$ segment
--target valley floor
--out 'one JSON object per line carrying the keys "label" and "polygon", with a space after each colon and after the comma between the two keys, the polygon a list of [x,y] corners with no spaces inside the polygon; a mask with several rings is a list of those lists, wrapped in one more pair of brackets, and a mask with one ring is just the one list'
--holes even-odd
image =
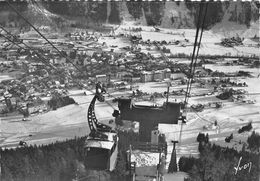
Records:
{"label": "valley floor", "polygon": [[[249,85],[243,88],[247,91],[250,99],[255,100],[256,104],[251,104],[217,100],[216,95],[202,96],[198,96],[190,98],[190,104],[206,103],[218,101],[223,102],[223,107],[219,109],[210,108],[198,113],[191,112],[187,114],[187,123],[183,125],[170,125],[160,124],[159,127],[160,132],[165,134],[168,144],[168,150],[167,163],[169,164],[172,147],[171,140],[178,140],[177,149],[177,160],[182,156],[198,156],[198,143],[196,139],[199,132],[208,133],[210,141],[219,145],[237,148],[239,150],[243,146],[238,142],[246,142],[247,137],[254,131],[260,133],[260,86],[259,69],[251,69],[243,67],[219,66],[215,65],[205,65],[214,70],[218,70],[230,72],[241,70],[249,71],[253,72],[253,78],[239,78],[238,81],[245,82]],[[87,120],[87,110],[90,102],[93,97],[93,92],[85,90],[70,90],[69,94],[80,105],[69,105],[46,113],[30,116],[28,121],[22,121],[23,116],[17,115],[7,116],[1,115],[0,120],[0,147],[5,148],[12,148],[17,147],[20,141],[26,141],[28,144],[35,145],[47,144],[53,142],[87,135],[89,131]],[[211,32],[204,32],[200,54],[222,55],[226,54],[231,55],[243,55],[247,54],[260,56],[259,48],[255,47],[250,47],[246,45],[243,47],[225,48],[215,44],[220,40],[221,36],[215,35]],[[147,27],[141,27],[145,29],[142,33],[143,39],[158,40],[182,40],[186,38],[193,42],[195,30],[162,30],[165,32],[146,32],[153,28]],[[105,97],[110,104],[97,102],[95,111],[99,121],[108,124],[109,120],[113,119],[112,114],[114,109],[118,109],[117,104],[112,102],[113,97],[122,96],[127,92],[116,92],[111,93],[112,97]],[[150,93],[155,92],[164,93],[167,89],[167,82],[154,82],[150,83],[139,83],[139,90]],[[192,52],[193,46],[179,47],[170,45],[166,47],[171,49],[172,53]],[[253,130],[249,132],[238,134],[238,129],[250,122],[252,122]],[[191,93],[209,92],[212,88],[199,88],[193,85]],[[204,130],[203,126],[210,126],[217,120],[220,129],[212,129]],[[184,96],[171,96],[169,101],[183,101]],[[182,86],[171,86],[169,91],[185,89],[186,85]],[[235,138],[229,143],[225,143],[225,137],[229,136],[232,132]],[[111,38],[104,38],[102,41],[112,44],[116,42]],[[155,102],[161,104],[166,100],[164,99],[156,99]],[[170,32],[179,34],[178,35],[164,34]],[[119,44],[119,48],[124,46],[128,43]],[[1,79],[7,79],[8,77],[2,75]],[[117,31],[123,31],[124,26]],[[132,93],[129,90],[127,94]],[[88,94],[84,95],[84,91]],[[111,125],[115,126],[113,122]],[[183,36],[181,34],[185,32]]]}

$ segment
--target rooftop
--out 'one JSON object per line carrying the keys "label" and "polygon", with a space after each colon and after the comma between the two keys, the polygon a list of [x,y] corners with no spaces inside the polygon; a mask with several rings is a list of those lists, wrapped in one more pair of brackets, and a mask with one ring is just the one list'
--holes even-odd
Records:
{"label": "rooftop", "polygon": [[[88,136],[88,137],[85,143],[85,147],[93,147],[98,148],[111,149],[113,147],[114,143],[114,136],[118,135],[116,133],[104,132],[102,133],[108,136],[108,140],[99,140],[95,139],[92,137]],[[118,137],[117,138],[118,140]]]}

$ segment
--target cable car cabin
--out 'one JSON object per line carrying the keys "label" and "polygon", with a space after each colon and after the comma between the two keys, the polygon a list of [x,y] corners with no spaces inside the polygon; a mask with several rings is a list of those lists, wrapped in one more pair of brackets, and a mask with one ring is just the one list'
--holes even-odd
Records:
{"label": "cable car cabin", "polygon": [[106,170],[113,171],[115,168],[117,159],[118,149],[118,138],[117,133],[106,132],[102,132],[102,134],[106,135],[108,139],[101,139],[97,137],[88,136],[85,145],[85,164],[87,168],[89,168],[97,170]]}
{"label": "cable car cabin", "polygon": [[115,168],[117,159],[118,149],[118,137],[116,131],[112,129],[113,128],[109,126],[101,123],[97,120],[95,113],[95,104],[96,100],[99,100],[100,102],[104,102],[104,98],[103,93],[105,93],[105,89],[101,86],[101,82],[96,85],[96,93],[91,102],[88,109],[88,124],[90,129],[90,133],[87,138],[85,144],[85,163],[86,167],[91,169],[98,170],[106,170],[113,171]]}

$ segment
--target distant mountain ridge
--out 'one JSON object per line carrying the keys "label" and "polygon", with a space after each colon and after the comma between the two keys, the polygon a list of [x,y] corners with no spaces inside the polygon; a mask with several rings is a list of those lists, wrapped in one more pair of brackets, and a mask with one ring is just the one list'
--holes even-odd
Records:
{"label": "distant mountain ridge", "polygon": [[[67,25],[72,24],[75,26],[87,26],[95,24],[102,24],[106,23],[115,24],[127,24],[128,22],[132,22],[137,25],[141,25],[156,26],[166,28],[195,28],[199,10],[199,2],[141,2],[125,1],[117,2],[113,1],[89,2],[59,2],[47,1],[37,2],[30,0],[29,3],[18,4],[14,2],[14,6],[21,10],[21,12],[37,26],[43,25],[59,27],[65,24]],[[250,32],[250,36],[254,34],[259,35],[259,2],[245,2],[240,1],[236,2],[210,2],[208,5],[208,11],[205,24],[205,29],[212,29],[213,32],[221,33],[228,36],[235,30],[246,32]],[[5,3],[4,6],[0,7],[0,13],[11,11]],[[13,13],[12,16],[16,16]]]}

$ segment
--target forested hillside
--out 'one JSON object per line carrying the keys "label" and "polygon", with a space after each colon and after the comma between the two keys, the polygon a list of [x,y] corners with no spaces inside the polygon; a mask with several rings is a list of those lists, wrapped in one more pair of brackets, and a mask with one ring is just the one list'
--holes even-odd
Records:
{"label": "forested hillside", "polygon": [[[159,26],[167,28],[194,28],[197,21],[199,6],[199,2],[172,2],[154,1],[150,2],[146,1],[136,1],[109,2],[105,1],[97,2],[69,2],[47,1],[40,2],[30,1],[27,3],[12,3],[16,8],[25,15],[33,22],[39,25],[39,22],[43,25],[61,26],[65,24],[76,24],[80,26],[87,26],[95,24],[109,23],[116,24],[122,24],[129,21],[135,21],[140,24],[151,26]],[[210,2],[208,5],[208,11],[205,26],[208,30],[219,23],[231,22],[249,27],[251,23],[256,22],[259,18],[259,2],[227,2]],[[0,12],[2,17],[3,15],[7,16],[1,20],[2,24],[8,24],[9,21],[22,24],[22,23],[14,12],[10,8],[7,3],[1,2]],[[40,19],[41,21],[36,21]]]}
{"label": "forested hillside", "polygon": [[[119,132],[119,155],[116,170],[111,173],[104,171],[97,171],[86,169],[84,162],[84,145],[86,137],[83,137],[38,147],[34,146],[24,147],[16,149],[5,150],[1,150],[2,180],[5,181],[25,181],[48,181],[52,180],[59,181],[70,181],[73,179],[77,178],[81,180],[94,181],[99,179],[102,181],[122,181],[127,180],[126,159],[126,151],[131,143],[138,141],[138,134],[131,132]],[[201,141],[198,148],[200,153],[199,158],[191,158],[181,157],[179,164],[180,170],[189,173],[190,177],[187,181],[259,181],[260,159],[259,148],[260,150],[260,134],[253,132],[251,136],[248,138],[246,146],[243,147],[242,151],[236,151],[235,149],[222,147],[207,142]],[[241,157],[240,167],[241,167],[248,163],[252,164],[249,172],[249,168],[240,170],[235,175],[235,167],[239,164],[239,160]]]}
{"label": "forested hillside", "polygon": [[233,148],[223,147],[213,144],[207,141],[200,141],[198,149],[200,153],[199,158],[187,157],[181,157],[179,161],[179,166],[180,170],[189,173],[190,177],[185,181],[250,181],[259,181],[260,175],[260,134],[253,132],[251,136],[248,138],[247,143],[243,143],[243,147],[241,151],[238,151]]}
{"label": "forested hillside", "polygon": [[2,167],[1,174],[1,181],[70,181],[73,179],[78,178],[84,181],[94,181],[98,180],[103,181],[124,181],[127,175],[126,168],[126,151],[131,143],[138,140],[138,134],[131,132],[119,132],[119,154],[116,169],[111,173],[104,171],[90,170],[85,166],[84,147],[86,137],[77,138],[42,146],[35,146],[21,147],[16,149],[0,150],[1,154],[1,161],[0,163]]}

